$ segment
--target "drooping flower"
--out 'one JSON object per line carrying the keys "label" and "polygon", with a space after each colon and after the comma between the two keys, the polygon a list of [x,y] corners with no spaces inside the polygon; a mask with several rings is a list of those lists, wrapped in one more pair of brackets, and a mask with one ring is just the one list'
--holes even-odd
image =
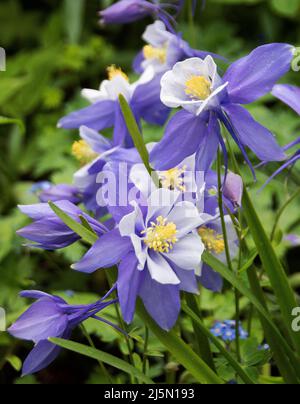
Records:
{"label": "drooping flower", "polygon": [[46,203],[50,201],[55,202],[63,200],[66,200],[74,204],[77,204],[82,200],[79,190],[74,186],[66,184],[60,184],[58,185],[51,185],[46,189],[39,193],[39,198],[42,203]]}
{"label": "drooping flower", "polygon": [[171,71],[164,74],[161,83],[161,101],[170,108],[184,108],[172,117],[166,128],[164,137],[151,153],[151,159],[159,170],[166,170],[175,166],[186,157],[197,152],[197,170],[208,171],[216,157],[219,143],[227,157],[226,146],[221,134],[219,121],[223,123],[242,152],[245,159],[254,173],[253,168],[244,147],[250,148],[261,161],[283,161],[286,157],[284,151],[277,143],[272,133],[253,119],[247,110],[243,108],[240,104],[249,104],[271,91],[277,81],[289,70],[293,56],[294,48],[287,44],[269,44],[257,48],[247,56],[232,64],[222,78],[218,74],[217,67],[211,56],[207,56],[204,61],[198,58],[192,58],[176,64]]}
{"label": "drooping flower", "polygon": [[152,24],[147,27],[142,37],[146,44],[138,55],[134,61],[133,66],[136,72],[141,73],[151,66],[156,74],[163,73],[171,69],[178,62],[193,57],[198,57],[203,58],[210,54],[209,52],[199,51],[191,48],[187,42],[183,40],[181,35],[169,31],[166,26],[162,21],[157,20]]}
{"label": "drooping flower", "polygon": [[[232,320],[227,320],[223,322],[217,322],[211,330],[212,334],[217,337],[221,338],[224,342],[230,342],[235,341],[236,337],[236,321]],[[242,341],[248,338],[248,334],[243,328],[241,324],[239,324],[239,337]]]}
{"label": "drooping flower", "polygon": [[300,88],[292,85],[276,84],[278,85],[275,85],[272,91],[272,95],[279,99],[286,104],[291,108],[299,115],[300,115]]}
{"label": "drooping flower", "polygon": [[201,257],[204,247],[197,230],[204,220],[196,207],[191,202],[178,202],[181,193],[161,188],[156,190],[149,196],[146,206],[140,206],[134,202],[129,213],[122,217],[116,229],[104,235],[98,240],[81,261],[72,267],[76,270],[88,273],[93,272],[100,268],[108,268],[119,263],[118,279],[117,283],[119,300],[125,321],[130,323],[134,316],[136,297],[140,296],[148,312],[163,329],[169,330],[175,325],[180,309],[180,290],[197,293],[197,284],[195,272],[201,265]]}
{"label": "drooping flower", "polygon": [[26,359],[23,366],[23,375],[27,375],[35,373],[45,368],[54,361],[60,352],[60,348],[47,340],[50,338],[58,338],[69,339],[73,330],[80,324],[86,320],[92,317],[109,324],[113,326],[111,323],[97,316],[100,311],[112,304],[116,303],[118,300],[104,301],[111,294],[113,290],[112,288],[104,298],[93,304],[76,306],[67,304],[61,297],[54,296],[38,291],[25,291],[21,293],[21,297],[38,300],[7,330],[10,334],[17,338],[34,342],[35,346]]}
{"label": "drooping flower", "polygon": [[121,69],[111,66],[108,70],[109,79],[102,82],[99,90],[85,89],[82,92],[82,96],[88,100],[92,105],[70,114],[59,121],[58,126],[67,129],[76,129],[82,126],[86,126],[92,129],[100,131],[107,128],[114,128],[113,146],[133,147],[133,142],[126,125],[119,103],[119,95],[122,94],[129,103],[137,121],[139,122],[143,119],[152,124],[163,125],[168,117],[169,109],[161,103],[160,98],[159,78],[155,77],[154,72],[152,68],[147,69],[142,75],[139,80],[130,85],[129,79]]}
{"label": "drooping flower", "polygon": [[[28,246],[40,248],[47,250],[54,250],[66,247],[74,243],[81,238],[60,220],[47,203],[42,203],[40,204],[18,206],[22,213],[33,219],[33,223],[21,229],[17,232],[20,236],[34,242]],[[107,231],[107,228],[102,224],[89,216],[69,201],[59,201],[55,204],[68,215],[79,223],[81,223],[80,216],[84,217],[93,229],[98,235],[101,235]]]}
{"label": "drooping flower", "polygon": [[160,19],[171,26],[175,22],[171,14],[167,12],[167,9],[179,11],[182,5],[180,0],[175,0],[174,5],[170,1],[165,3],[154,0],[121,0],[107,8],[99,13],[101,18],[100,22],[102,25],[115,24],[124,24],[133,22],[144,18],[148,16],[152,16],[156,19]]}

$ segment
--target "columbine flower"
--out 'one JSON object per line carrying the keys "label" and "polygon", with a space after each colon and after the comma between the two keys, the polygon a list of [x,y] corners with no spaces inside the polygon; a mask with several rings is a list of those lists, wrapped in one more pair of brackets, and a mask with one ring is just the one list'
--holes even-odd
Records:
{"label": "columbine flower", "polygon": [[72,148],[73,154],[80,162],[84,163],[83,167],[74,174],[74,183],[76,188],[82,195],[83,202],[88,210],[92,212],[98,217],[106,212],[97,204],[97,193],[100,186],[97,182],[97,178],[107,163],[112,160],[118,162],[136,163],[140,161],[140,158],[135,148],[127,149],[115,145],[109,140],[95,131],[86,127],[82,126],[80,130],[81,141],[75,143]]}
{"label": "columbine flower", "polygon": [[[224,342],[230,342],[235,341],[236,337],[236,322],[233,320],[227,320],[223,322],[217,322],[211,330],[212,334],[217,337],[221,338]],[[248,338],[248,334],[243,328],[241,324],[239,326],[239,335],[240,339],[244,340]]]}
{"label": "columbine flower", "polygon": [[109,79],[102,82],[99,90],[85,89],[82,92],[83,97],[87,99],[92,105],[88,107],[72,113],[59,121],[58,126],[67,129],[76,129],[83,125],[95,130],[102,130],[106,128],[114,127],[114,135],[113,142],[114,146],[133,147],[133,142],[131,137],[128,132],[127,127],[122,114],[118,98],[121,93],[127,99],[138,122],[143,118],[147,122],[160,125],[164,124],[170,111],[161,103],[159,94],[160,90],[158,80],[160,79],[154,76],[154,72],[152,68],[146,70],[137,82],[130,84],[128,77],[123,73],[121,69],[111,66],[108,70]]}
{"label": "columbine flower", "polygon": [[129,214],[125,215],[119,223],[118,228],[102,236],[94,245],[82,260],[73,266],[74,270],[90,273],[100,268],[108,268],[119,263],[118,280],[118,294],[123,315],[126,322],[131,322],[135,311],[135,304],[137,296],[141,297],[147,310],[150,314],[161,327],[168,330],[172,328],[176,321],[180,310],[180,289],[196,294],[198,289],[194,271],[200,267],[202,254],[204,246],[196,230],[204,221],[196,208],[191,202],[177,202],[181,193],[163,189],[157,189],[149,196],[146,207],[134,203]]}
{"label": "columbine flower", "polygon": [[137,56],[133,65],[135,71],[140,73],[146,70],[147,68],[152,67],[156,73],[162,73],[172,68],[176,62],[195,56],[203,58],[210,53],[192,49],[187,42],[182,39],[181,35],[169,31],[164,23],[158,20],[147,27],[143,35],[143,39],[146,43],[142,51]]}
{"label": "columbine flower", "polygon": [[[74,243],[81,238],[60,220],[47,203],[42,203],[40,204],[18,206],[21,212],[33,219],[33,223],[16,232],[21,236],[35,243],[28,246],[51,250],[60,249],[68,246]],[[100,235],[107,231],[106,227],[83,212],[79,208],[68,201],[59,201],[55,204],[68,215],[81,224],[80,218],[81,216],[85,218],[96,233]]]}
{"label": "columbine flower", "polygon": [[172,16],[164,9],[171,8],[178,10],[183,6],[181,4],[173,5],[169,3],[163,3],[159,4],[159,1],[155,0],[121,0],[107,8],[99,13],[101,18],[100,23],[105,25],[110,24],[115,24],[130,23],[144,18],[147,16],[153,16],[154,18],[158,18],[164,21],[169,24],[174,23]]}
{"label": "columbine flower", "polygon": [[35,346],[26,359],[23,366],[23,375],[27,375],[35,373],[43,369],[53,362],[60,353],[60,348],[47,340],[50,338],[60,338],[69,339],[74,328],[84,321],[92,317],[109,324],[114,325],[97,316],[99,312],[108,306],[118,301],[116,300],[105,302],[103,301],[111,294],[113,288],[104,298],[93,304],[77,306],[69,305],[61,298],[37,291],[25,291],[20,294],[23,298],[38,299],[8,330],[10,334],[17,338],[34,342]]}
{"label": "columbine flower", "polygon": [[51,185],[47,189],[40,192],[39,197],[39,198],[42,203],[46,203],[50,201],[54,202],[63,200],[67,200],[72,203],[74,204],[78,204],[81,200],[81,196],[79,190],[74,186],[73,186],[66,184],[60,184],[58,185]]}
{"label": "columbine flower", "polygon": [[172,108],[183,107],[167,124],[164,139],[152,150],[151,159],[160,170],[170,169],[175,166],[186,157],[197,152],[197,170],[207,171],[215,159],[219,144],[226,155],[226,147],[221,135],[219,120],[224,124],[239,147],[252,170],[253,168],[245,151],[247,145],[257,156],[261,161],[281,161],[286,157],[282,149],[277,143],[272,133],[253,119],[247,110],[239,104],[249,104],[271,91],[277,81],[289,70],[293,56],[294,48],[287,44],[270,44],[257,48],[247,56],[232,64],[228,69],[223,78],[219,77],[216,64],[210,55],[204,60],[197,58],[192,58],[176,64],[171,71],[164,74],[161,83],[161,99],[164,104]]}
{"label": "columbine flower", "polygon": [[299,116],[300,114],[300,88],[295,86],[278,84],[279,85],[275,85],[272,91],[272,94],[276,97],[282,101],[295,111]]}

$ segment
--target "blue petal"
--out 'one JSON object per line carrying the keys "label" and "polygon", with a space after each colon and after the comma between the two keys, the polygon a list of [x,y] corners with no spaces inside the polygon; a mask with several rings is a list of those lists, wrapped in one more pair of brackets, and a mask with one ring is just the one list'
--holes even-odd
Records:
{"label": "blue petal", "polygon": [[293,48],[291,45],[282,43],[275,43],[266,45],[257,48],[247,56],[237,61],[230,66],[223,78],[223,82],[229,82],[227,89],[231,102],[239,104],[247,104],[255,101],[259,98],[270,92],[278,80],[289,71],[293,57]]}
{"label": "blue petal", "polygon": [[200,283],[207,289],[212,291],[215,292],[221,292],[223,287],[223,280],[221,276],[217,272],[213,271],[210,267],[205,264],[204,263],[202,270],[202,274],[199,278]]}
{"label": "blue petal", "polygon": [[142,279],[144,275],[144,271],[139,271],[137,267],[138,265],[138,261],[134,252],[131,252],[124,258],[119,266],[118,273],[118,279],[117,284],[118,290],[118,294],[120,305],[122,311],[123,317],[126,323],[130,323],[132,322],[135,310],[136,299],[138,295]]}
{"label": "blue petal", "polygon": [[81,261],[73,265],[72,268],[78,271],[86,273],[91,273],[101,268],[108,268],[113,266],[120,262],[123,257],[133,248],[129,237],[121,237],[119,232],[117,229],[103,235],[91,248]]}
{"label": "blue petal", "polygon": [[40,341],[34,348],[30,353],[24,362],[22,374],[24,376],[36,373],[45,368],[49,365],[56,359],[60,352],[61,348],[47,341]]}
{"label": "blue petal", "polygon": [[285,160],[286,156],[282,148],[278,144],[272,133],[253,119],[249,112],[239,105],[229,104],[223,107],[229,117],[230,120],[237,133],[242,144],[250,148],[261,161],[280,161]]}
{"label": "blue petal", "polygon": [[178,285],[163,285],[151,279],[148,270],[146,271],[144,281],[141,287],[140,294],[146,309],[148,312],[161,328],[167,331],[173,328],[178,318],[180,310],[180,294]]}
{"label": "blue petal", "polygon": [[216,158],[217,153],[219,145],[220,127],[217,119],[213,114],[210,118],[206,133],[200,145],[196,155],[196,170],[206,173],[211,167]]}
{"label": "blue petal", "polygon": [[114,121],[115,101],[100,101],[85,108],[74,112],[63,118],[59,122],[57,126],[66,129],[77,129],[82,126],[86,126],[92,129],[101,130],[112,127],[114,125]]}
{"label": "blue petal", "polygon": [[291,108],[298,114],[300,115],[300,88],[295,86],[289,85],[276,85],[273,89],[272,94],[286,104]]}
{"label": "blue petal", "polygon": [[187,157],[195,153],[198,149],[206,133],[206,121],[186,111],[182,110],[175,115],[169,122],[166,128],[165,134],[162,140],[155,146],[150,155],[150,160],[156,170],[168,170],[175,167]]}
{"label": "blue petal", "polygon": [[160,83],[162,75],[160,74],[154,77],[151,81],[145,84],[138,86],[135,91],[132,98],[131,104],[138,114],[140,116],[147,122],[154,125],[164,125],[170,113],[170,109],[163,104],[162,103],[160,97],[161,88]]}

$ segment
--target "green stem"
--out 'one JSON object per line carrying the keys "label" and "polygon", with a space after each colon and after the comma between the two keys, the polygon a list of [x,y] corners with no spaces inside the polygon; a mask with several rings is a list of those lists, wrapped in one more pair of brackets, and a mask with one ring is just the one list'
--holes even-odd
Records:
{"label": "green stem", "polygon": [[276,230],[278,226],[280,220],[287,207],[299,196],[300,196],[300,189],[298,189],[284,204],[278,212],[276,216],[275,222],[272,230],[270,240],[271,238],[271,242],[273,242],[275,237]]}
{"label": "green stem", "polygon": [[[103,374],[108,382],[108,383],[113,384],[113,381],[110,375],[102,361],[99,360],[98,362],[101,370]],[[81,328],[84,335],[92,348],[95,348],[95,346],[92,339],[87,331],[86,326],[85,328],[84,324],[81,324]]]}
{"label": "green stem", "polygon": [[[219,148],[218,152],[217,163],[218,185],[218,198],[220,215],[221,219],[222,229],[224,240],[225,249],[227,264],[229,269],[234,272],[233,266],[232,265],[229,246],[227,234],[227,230],[225,220],[223,205],[222,181],[221,164],[222,166],[221,159],[221,153]],[[235,329],[235,337],[237,356],[240,363],[241,361],[240,345],[239,326],[239,320],[240,322],[239,316],[240,312],[239,305],[239,293],[235,288],[234,292],[235,298],[235,309],[236,307],[235,318],[236,322]]]}
{"label": "green stem", "polygon": [[148,351],[149,335],[149,331],[147,326],[145,326],[145,337],[143,353],[143,372],[146,376],[147,374],[147,355]]}
{"label": "green stem", "polygon": [[[216,371],[210,346],[209,340],[202,330],[199,326],[198,322],[196,322],[192,319],[193,328],[196,342],[195,350],[198,354],[206,363],[213,371]],[[196,296],[192,295],[188,293],[185,293],[185,298],[188,306],[193,312],[197,314],[198,318],[201,318],[201,311],[197,301]]]}

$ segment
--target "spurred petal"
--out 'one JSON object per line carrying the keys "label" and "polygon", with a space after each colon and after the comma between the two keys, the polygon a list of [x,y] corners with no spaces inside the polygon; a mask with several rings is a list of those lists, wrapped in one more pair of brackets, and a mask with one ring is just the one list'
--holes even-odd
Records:
{"label": "spurred petal", "polygon": [[266,45],[257,48],[247,56],[237,61],[230,66],[222,80],[229,83],[227,89],[232,103],[247,104],[252,102],[270,92],[278,80],[290,70],[294,49],[291,45],[282,43],[275,43]]}
{"label": "spurred petal", "polygon": [[172,250],[168,253],[164,254],[167,259],[170,260],[176,264],[181,268],[187,270],[194,270],[200,266],[202,253],[204,252],[204,246],[202,242],[200,237],[196,234],[189,234],[175,244]]}
{"label": "spurred petal", "polygon": [[203,119],[183,110],[175,115],[169,122],[166,128],[165,134],[162,140],[154,148],[150,155],[150,161],[156,169],[162,171],[171,169],[175,167],[187,157],[195,153],[196,152],[201,141],[206,132],[206,123]]}
{"label": "spurred petal", "polygon": [[129,237],[121,237],[119,231],[116,229],[105,234],[98,240],[96,242],[82,259],[81,261],[73,265],[72,268],[78,271],[87,273],[91,273],[101,268],[108,268],[113,266],[120,262],[121,259],[132,249],[132,245]]}
{"label": "spurred petal", "polygon": [[242,144],[250,148],[257,156],[261,161],[283,161],[286,157],[282,148],[278,144],[272,133],[253,119],[249,112],[239,105],[230,104],[223,107],[230,119]]}
{"label": "spurred petal", "polygon": [[289,85],[277,85],[273,87],[272,93],[273,95],[282,101],[300,115],[300,88],[295,86]]}

